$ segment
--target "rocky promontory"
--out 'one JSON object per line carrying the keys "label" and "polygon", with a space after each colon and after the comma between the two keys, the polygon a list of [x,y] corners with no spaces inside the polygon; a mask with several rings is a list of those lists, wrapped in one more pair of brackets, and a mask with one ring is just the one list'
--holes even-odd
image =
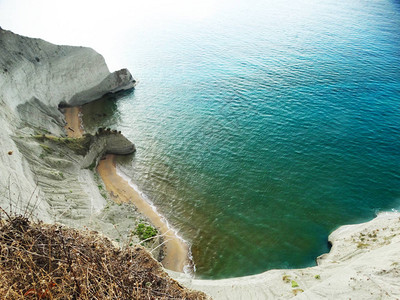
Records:
{"label": "rocky promontory", "polygon": [[[135,85],[135,81],[129,71],[125,69],[110,73],[103,57],[92,49],[83,47],[63,46],[55,45],[39,39],[25,37],[0,28],[0,138],[1,142],[0,165],[0,206],[6,210],[21,211],[32,210],[35,217],[46,222],[57,222],[76,227],[89,227],[101,231],[114,238],[123,239],[118,235],[127,235],[135,224],[132,220],[139,220],[143,217],[136,212],[134,206],[114,205],[105,192],[101,181],[92,170],[99,158],[106,153],[126,154],[134,151],[134,145],[118,132],[102,132],[92,136],[88,135],[79,139],[68,138],[64,129],[65,119],[59,107],[85,104],[107,94],[132,89]],[[121,226],[117,234],[116,226]]]}
{"label": "rocky promontory", "polygon": [[[125,69],[110,73],[103,57],[91,48],[55,45],[39,39],[30,38],[18,35],[0,28],[0,47],[2,55],[0,57],[0,71],[2,92],[4,99],[12,108],[25,103],[32,99],[36,99],[48,106],[56,107],[60,104],[74,106],[84,104],[99,98],[107,93],[114,93],[134,87],[135,81],[129,71]],[[18,95],[13,94],[18,91]]]}

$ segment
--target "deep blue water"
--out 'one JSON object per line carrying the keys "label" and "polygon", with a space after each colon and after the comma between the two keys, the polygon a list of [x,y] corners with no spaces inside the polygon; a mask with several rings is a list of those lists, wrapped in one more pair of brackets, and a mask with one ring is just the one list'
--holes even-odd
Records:
{"label": "deep blue water", "polygon": [[171,20],[135,28],[127,28],[120,40],[119,53],[138,81],[137,90],[117,102],[108,102],[107,107],[115,112],[104,120],[104,124],[121,129],[136,145],[138,150],[134,157],[121,160],[123,169],[191,245],[198,276],[210,278],[232,277],[258,273],[273,268],[299,268],[313,265],[316,257],[328,250],[327,241],[328,234],[341,225],[365,221],[374,217],[377,212],[400,207],[400,2],[392,0],[326,1],[307,0],[251,1],[220,1],[214,14],[203,20]]}

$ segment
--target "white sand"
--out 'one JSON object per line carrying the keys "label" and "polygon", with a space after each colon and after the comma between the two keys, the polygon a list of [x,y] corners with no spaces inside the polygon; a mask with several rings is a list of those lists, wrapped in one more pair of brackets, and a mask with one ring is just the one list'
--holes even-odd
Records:
{"label": "white sand", "polygon": [[330,252],[321,256],[318,260],[318,266],[304,269],[272,270],[258,275],[221,280],[198,280],[189,278],[183,274],[171,273],[173,277],[188,287],[206,292],[215,299],[288,299],[295,296],[299,299],[400,299],[400,213],[384,213],[369,222],[361,224],[342,226],[328,237],[333,246]]}

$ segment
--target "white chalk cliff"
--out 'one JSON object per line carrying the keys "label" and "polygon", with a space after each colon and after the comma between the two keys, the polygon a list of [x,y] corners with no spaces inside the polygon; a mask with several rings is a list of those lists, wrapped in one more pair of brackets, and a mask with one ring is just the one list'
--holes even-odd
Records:
{"label": "white chalk cliff", "polygon": [[[120,228],[118,234],[129,231],[135,219],[140,217],[131,206],[119,206],[107,201],[99,188],[102,184],[93,172],[86,168],[107,146],[107,140],[103,139],[94,144],[94,150],[85,156],[80,155],[53,138],[47,138],[43,135],[63,137],[64,117],[58,109],[59,105],[80,105],[98,98],[105,94],[132,88],[135,83],[129,71],[125,70],[110,73],[102,56],[89,48],[53,45],[42,40],[20,36],[0,28],[0,205],[3,209],[18,212],[31,211],[34,216],[47,222],[60,222],[75,227],[88,226],[99,230],[112,237],[117,234],[113,227],[116,223]],[[221,280],[201,280],[191,278],[183,274],[170,272],[181,283],[191,288],[204,291],[216,299],[286,299],[294,297],[301,299],[400,299],[400,215],[396,213],[382,214],[368,223],[340,227],[329,236],[332,246],[331,252],[318,258],[318,265],[311,268],[291,270],[271,270],[258,275]],[[124,142],[128,148],[130,144]]]}
{"label": "white chalk cliff", "polygon": [[[129,223],[137,215],[134,208],[113,205],[99,189],[102,184],[87,167],[109,146],[107,139],[118,139],[118,135],[99,138],[85,157],[60,144],[49,139],[38,140],[35,136],[46,134],[61,137],[65,136],[64,128],[65,120],[63,114],[58,110],[59,105],[80,105],[99,98],[105,94],[117,92],[134,88],[135,82],[128,70],[124,69],[110,74],[103,57],[92,49],[83,47],[58,46],[39,39],[30,38],[18,35],[0,28],[0,157],[0,206],[7,211],[19,212],[32,211],[34,216],[46,222],[59,222],[76,227],[89,226],[104,231],[111,236],[116,236],[114,226],[116,222],[128,231]],[[121,142],[126,146],[131,147],[125,140]]]}

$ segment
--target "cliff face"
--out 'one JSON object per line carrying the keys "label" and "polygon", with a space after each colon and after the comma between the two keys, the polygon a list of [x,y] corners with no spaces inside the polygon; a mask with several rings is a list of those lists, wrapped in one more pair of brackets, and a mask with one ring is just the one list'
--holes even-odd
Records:
{"label": "cliff face", "polygon": [[[127,154],[133,145],[121,135],[94,138],[91,149],[86,157],[67,147],[55,138],[41,140],[36,137],[44,135],[63,137],[65,133],[63,127],[65,123],[63,114],[58,109],[59,105],[81,105],[107,94],[134,88],[135,82],[128,70],[124,69],[110,74],[102,56],[90,48],[54,45],[45,41],[21,36],[0,28],[0,159],[0,206],[6,210],[20,211],[33,210],[36,217],[47,222],[57,221],[76,227],[90,226],[114,237],[118,235],[114,228],[117,213],[121,224],[125,222],[126,234],[129,230],[128,225],[134,226],[134,222],[128,220],[139,216],[133,208],[125,208],[108,203],[106,193],[102,191],[102,184],[92,171],[85,169],[102,153],[120,150]],[[121,146],[114,149],[115,145]]]}
{"label": "cliff face", "polygon": [[60,104],[69,105],[80,105],[99,98],[104,94],[133,88],[135,83],[129,71],[125,69],[112,73],[110,73],[102,56],[90,48],[54,45],[43,40],[29,38],[17,35],[11,32],[0,29],[0,50],[2,54],[0,58],[0,86],[2,90],[3,97],[8,105],[13,109],[17,106],[35,98],[47,105],[55,107]]}

